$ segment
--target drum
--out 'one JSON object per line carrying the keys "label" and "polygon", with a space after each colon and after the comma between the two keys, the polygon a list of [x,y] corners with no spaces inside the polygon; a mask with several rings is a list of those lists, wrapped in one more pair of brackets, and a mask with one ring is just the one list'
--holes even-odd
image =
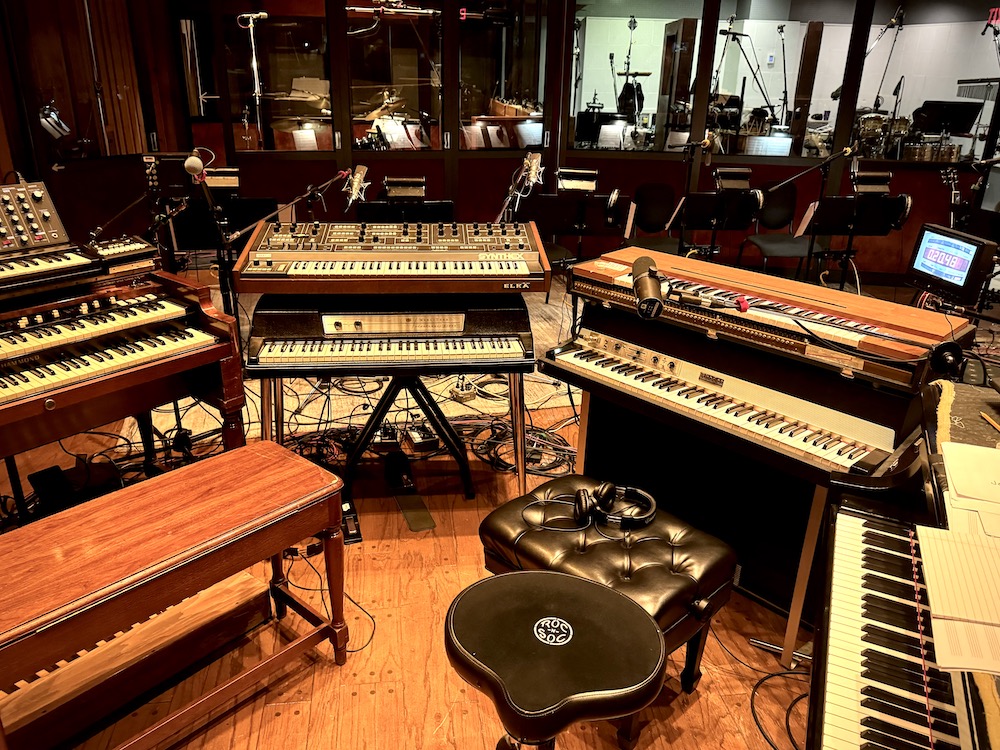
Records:
{"label": "drum", "polygon": [[897,117],[896,119],[891,121],[891,132],[893,135],[902,136],[908,133],[910,126],[910,119],[905,117]]}
{"label": "drum", "polygon": [[936,160],[940,162],[958,162],[961,155],[961,144],[947,144],[939,147]]}
{"label": "drum", "polygon": [[858,121],[859,138],[864,139],[872,139],[880,137],[886,121],[883,115],[871,113],[861,116]]}
{"label": "drum", "polygon": [[904,144],[902,152],[902,161],[930,161],[932,158],[932,144]]}

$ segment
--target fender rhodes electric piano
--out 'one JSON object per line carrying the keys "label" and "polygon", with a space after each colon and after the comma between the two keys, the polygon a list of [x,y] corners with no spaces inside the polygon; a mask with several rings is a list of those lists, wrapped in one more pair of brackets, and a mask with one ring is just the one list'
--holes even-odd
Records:
{"label": "fender rhodes electric piano", "polygon": [[[881,475],[896,465],[895,453],[920,425],[921,405],[915,394],[940,359],[954,358],[975,330],[966,320],[698,260],[628,248],[571,267],[568,288],[584,304],[573,339],[547,353],[539,363],[539,370],[583,388],[587,413],[581,448],[587,472],[611,471],[628,458],[637,483],[644,473],[666,498],[677,494],[682,484],[689,491],[747,498],[752,506],[767,507],[769,488],[783,500],[813,488],[804,541],[789,605],[770,590],[759,595],[790,610],[782,661],[790,663],[831,471]],[[653,260],[663,279],[664,312],[654,321],[639,318],[630,274],[634,260],[645,255]],[[736,463],[741,469],[719,472],[714,462]],[[795,567],[791,559],[772,563],[785,572]],[[770,544],[787,548],[785,533]],[[750,583],[754,572],[747,566],[743,577]],[[636,417],[622,418],[622,406]],[[641,420],[665,424],[666,430]]]}
{"label": "fender rhodes electric piano", "polygon": [[534,223],[317,223],[259,223],[235,265],[234,284],[240,292],[289,294],[360,293],[490,293],[547,291],[550,283],[550,267]]}

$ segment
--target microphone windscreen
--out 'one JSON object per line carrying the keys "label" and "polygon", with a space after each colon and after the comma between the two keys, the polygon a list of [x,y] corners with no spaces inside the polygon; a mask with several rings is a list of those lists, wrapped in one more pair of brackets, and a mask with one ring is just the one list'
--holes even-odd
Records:
{"label": "microphone windscreen", "polygon": [[185,160],[183,165],[186,172],[194,176],[198,176],[204,172],[204,163],[197,151],[188,156]]}
{"label": "microphone windscreen", "polygon": [[655,262],[647,256],[640,256],[633,261],[632,272],[632,277],[634,279],[640,276],[648,275],[651,269],[655,269]]}

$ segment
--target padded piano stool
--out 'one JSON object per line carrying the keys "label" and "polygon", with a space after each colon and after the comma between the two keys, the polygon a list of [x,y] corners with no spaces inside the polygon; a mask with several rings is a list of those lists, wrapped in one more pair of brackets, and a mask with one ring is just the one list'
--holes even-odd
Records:
{"label": "padded piano stool", "polygon": [[[533,569],[564,572],[596,581],[632,598],[653,618],[662,629],[668,654],[687,643],[686,664],[680,678],[683,691],[692,693],[701,677],[700,663],[711,619],[730,598],[737,562],[735,553],[728,545],[663,511],[655,511],[655,501],[638,490],[626,490],[617,498],[613,485],[577,474],[547,481],[529,493],[507,502],[490,513],[481,523],[479,532],[484,548],[486,568],[494,573]],[[628,518],[630,506],[640,511],[651,505],[644,518]],[[589,500],[577,494],[584,490]]]}
{"label": "padded piano stool", "polygon": [[[243,671],[121,746],[132,750],[154,746],[326,640],[332,644],[336,663],[345,664],[348,630],[344,619],[341,479],[274,443],[262,442],[234,449],[93,500],[0,536],[0,566],[5,572],[4,604],[0,609],[0,685],[11,685],[80,651],[262,560],[271,558],[271,590],[276,615],[281,618],[291,608],[310,626],[281,650]],[[321,535],[332,615],[328,619],[290,592],[280,562],[280,551],[311,535]],[[0,748],[18,749],[16,726],[7,738],[0,722]],[[117,685],[122,703],[136,697],[131,685]]]}
{"label": "padded piano stool", "polygon": [[[634,715],[657,697],[665,676],[666,652],[661,631],[651,617],[630,598],[584,578],[548,571],[521,571],[479,581],[462,591],[450,606],[445,625],[445,647],[451,664],[463,678],[492,699],[507,734],[497,743],[497,750],[512,750],[527,745],[553,750],[556,736],[574,722]],[[619,734],[622,748],[634,747],[635,738]]]}

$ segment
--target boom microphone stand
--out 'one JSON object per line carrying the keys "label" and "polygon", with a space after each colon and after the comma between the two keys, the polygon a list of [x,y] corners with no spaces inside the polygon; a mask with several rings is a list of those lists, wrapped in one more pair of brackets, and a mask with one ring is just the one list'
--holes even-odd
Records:
{"label": "boom microphone stand", "polygon": [[788,100],[787,77],[787,63],[785,43],[785,24],[781,24],[777,28],[778,33],[781,40],[783,75],[783,91],[781,109],[782,114],[780,123],[784,126],[790,126],[791,116]]}
{"label": "boom microphone stand", "polygon": [[[764,98],[765,104],[771,115],[771,123],[774,124],[778,122],[774,106],[770,100],[762,79],[759,75],[760,71],[759,61],[755,69],[751,62],[741,41],[742,37],[750,38],[749,34],[734,32],[731,31],[726,34],[735,41],[741,52],[744,59],[751,71],[754,82]],[[756,51],[754,50],[755,60],[756,58]]]}

